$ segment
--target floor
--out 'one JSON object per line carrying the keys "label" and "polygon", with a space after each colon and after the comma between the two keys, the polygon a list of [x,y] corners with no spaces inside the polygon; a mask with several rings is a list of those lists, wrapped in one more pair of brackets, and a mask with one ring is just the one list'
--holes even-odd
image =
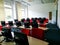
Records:
{"label": "floor", "polygon": [[[29,45],[48,45],[48,43],[44,41],[40,40],[30,37],[28,37],[29,43]],[[16,45],[15,42],[7,42],[3,41],[5,42],[1,43],[0,44],[5,45]],[[0,37],[0,41],[4,39],[4,37]]]}

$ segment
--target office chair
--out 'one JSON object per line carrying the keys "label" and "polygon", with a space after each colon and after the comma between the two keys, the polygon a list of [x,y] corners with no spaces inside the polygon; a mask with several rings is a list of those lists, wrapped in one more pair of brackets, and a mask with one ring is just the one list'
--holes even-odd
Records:
{"label": "office chair", "polygon": [[8,21],[8,24],[11,26],[13,26],[13,21]]}
{"label": "office chair", "polygon": [[0,26],[0,31],[2,31],[2,27],[3,28],[1,24]]}
{"label": "office chair", "polygon": [[4,26],[5,26],[5,21],[1,21],[1,25]]}
{"label": "office chair", "polygon": [[14,36],[15,38],[14,39],[16,43],[16,45],[29,45],[28,39],[26,34],[24,34],[20,32],[14,32]]}
{"label": "office chair", "polygon": [[4,28],[2,29],[3,33],[2,31],[2,36],[6,37],[0,42],[1,44],[5,39],[6,42],[10,42],[14,40],[13,39],[11,32],[11,29]]}

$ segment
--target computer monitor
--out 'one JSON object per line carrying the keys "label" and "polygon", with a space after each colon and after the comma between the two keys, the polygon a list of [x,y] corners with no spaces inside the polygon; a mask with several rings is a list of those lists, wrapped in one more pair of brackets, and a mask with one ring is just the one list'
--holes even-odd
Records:
{"label": "computer monitor", "polygon": [[25,28],[30,28],[30,23],[29,22],[25,22],[24,24]]}
{"label": "computer monitor", "polygon": [[11,26],[13,26],[13,21],[8,21],[8,24]]}
{"label": "computer monitor", "polygon": [[32,24],[32,28],[38,28],[38,23],[35,21],[33,21]]}
{"label": "computer monitor", "polygon": [[20,21],[16,21],[16,26],[21,26],[21,22]]}
{"label": "computer monitor", "polygon": [[4,26],[5,26],[5,21],[1,21],[1,25]]}
{"label": "computer monitor", "polygon": [[14,32],[14,35],[16,44],[21,45],[29,45],[28,39],[26,34],[19,32]]}
{"label": "computer monitor", "polygon": [[21,18],[21,22],[24,22],[25,21],[24,17],[22,20]]}
{"label": "computer monitor", "polygon": [[14,19],[15,22],[19,20],[18,19]]}

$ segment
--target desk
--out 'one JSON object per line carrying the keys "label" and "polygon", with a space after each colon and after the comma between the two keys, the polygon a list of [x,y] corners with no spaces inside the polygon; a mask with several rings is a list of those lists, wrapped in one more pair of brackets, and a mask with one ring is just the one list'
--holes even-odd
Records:
{"label": "desk", "polygon": [[[47,30],[49,28],[43,27],[38,27],[38,28],[43,30]],[[23,29],[26,27],[23,26],[19,26],[19,28]],[[32,29],[32,26],[30,26],[30,28],[25,28],[30,30]]]}
{"label": "desk", "polygon": [[47,30],[49,28],[42,27],[38,27],[38,28],[43,30]]}
{"label": "desk", "polygon": [[47,42],[37,39],[33,37],[28,36],[29,45],[48,45],[48,42]]}

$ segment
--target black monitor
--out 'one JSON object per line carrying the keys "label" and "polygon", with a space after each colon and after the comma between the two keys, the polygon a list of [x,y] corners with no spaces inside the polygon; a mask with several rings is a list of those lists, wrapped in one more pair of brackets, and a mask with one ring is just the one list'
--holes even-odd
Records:
{"label": "black monitor", "polygon": [[16,21],[16,26],[21,26],[21,22],[20,21]]}
{"label": "black monitor", "polygon": [[21,18],[21,22],[24,22],[25,21],[24,17],[22,20]]}
{"label": "black monitor", "polygon": [[14,19],[15,22],[19,20],[18,19]]}
{"label": "black monitor", "polygon": [[26,34],[19,32],[14,32],[14,34],[16,45],[18,44],[19,45],[29,45],[28,39]]}
{"label": "black monitor", "polygon": [[25,28],[30,28],[30,23],[28,21],[24,23]]}
{"label": "black monitor", "polygon": [[1,25],[4,26],[5,26],[5,21],[1,21]]}
{"label": "black monitor", "polygon": [[28,18],[25,20],[30,22],[30,19]]}
{"label": "black monitor", "polygon": [[8,21],[8,24],[11,26],[13,26],[13,21]]}
{"label": "black monitor", "polygon": [[35,21],[33,21],[32,24],[32,28],[38,28],[38,23]]}

